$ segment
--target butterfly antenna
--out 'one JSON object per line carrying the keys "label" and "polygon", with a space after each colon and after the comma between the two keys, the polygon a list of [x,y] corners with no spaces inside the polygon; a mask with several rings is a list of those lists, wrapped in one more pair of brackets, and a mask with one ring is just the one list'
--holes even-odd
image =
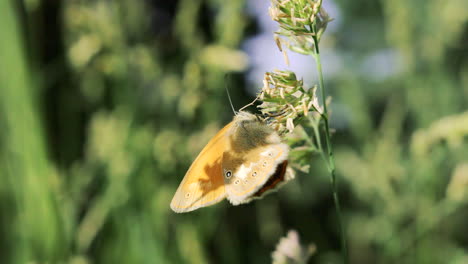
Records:
{"label": "butterfly antenna", "polygon": [[246,108],[254,104],[259,98],[258,95],[252,102],[242,107],[239,111],[241,111]]}
{"label": "butterfly antenna", "polygon": [[230,103],[232,110],[235,116],[237,113],[234,108],[230,95],[229,91],[227,85],[228,87],[228,83],[229,79],[228,81],[229,76],[226,73],[225,78],[225,88],[227,93],[228,99]]}

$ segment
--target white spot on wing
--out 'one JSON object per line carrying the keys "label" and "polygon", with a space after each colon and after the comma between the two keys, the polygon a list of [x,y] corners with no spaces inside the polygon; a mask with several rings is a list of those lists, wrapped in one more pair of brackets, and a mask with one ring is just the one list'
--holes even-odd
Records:
{"label": "white spot on wing", "polygon": [[244,166],[244,164],[242,164],[237,171],[235,175],[236,175],[236,177],[243,179],[245,179],[252,169],[251,168],[252,164],[248,167]]}

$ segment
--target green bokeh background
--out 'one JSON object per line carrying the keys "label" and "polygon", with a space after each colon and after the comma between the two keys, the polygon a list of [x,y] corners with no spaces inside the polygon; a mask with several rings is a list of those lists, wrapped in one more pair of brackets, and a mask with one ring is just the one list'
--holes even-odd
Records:
{"label": "green bokeh background", "polygon": [[[278,240],[291,228],[298,231],[304,243],[315,243],[317,251],[309,263],[339,263],[339,236],[327,172],[318,156],[312,160],[310,174],[298,173],[296,179],[276,193],[244,206],[233,207],[226,202],[187,214],[174,214],[169,207],[170,200],[190,163],[204,145],[233,116],[225,94],[226,72],[233,101],[242,106],[253,99],[245,82],[246,56],[240,49],[242,42],[259,31],[256,18],[248,14],[245,0],[113,1],[0,0],[0,159],[0,263],[269,263]],[[345,118],[333,136],[341,197],[352,263],[468,263],[468,11],[465,0],[362,0],[350,1],[336,0],[341,22],[338,28],[329,34],[322,44],[345,56],[343,70],[325,81],[333,100],[332,119]],[[383,49],[393,49],[401,55],[401,66],[396,74],[383,78],[361,73],[357,66],[374,52]],[[278,51],[270,56],[283,56]]]}

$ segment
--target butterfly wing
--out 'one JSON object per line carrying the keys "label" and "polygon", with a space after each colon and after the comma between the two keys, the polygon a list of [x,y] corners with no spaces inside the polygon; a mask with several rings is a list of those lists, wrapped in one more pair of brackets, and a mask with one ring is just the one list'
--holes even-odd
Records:
{"label": "butterfly wing", "polygon": [[[282,143],[277,133],[262,122],[251,116],[239,116],[238,120],[234,119],[234,125],[228,137],[229,138],[226,150],[223,154],[223,163],[222,161],[223,176],[228,200],[235,205],[249,202],[268,182],[271,177],[276,174],[282,174],[278,177],[283,177],[287,163],[283,163],[286,161],[289,149],[287,145]],[[277,183],[271,183],[267,185],[274,187]],[[277,172],[279,168],[280,172]]]}
{"label": "butterfly wing", "polygon": [[192,164],[180,184],[170,204],[172,210],[179,213],[192,211],[196,209],[214,204],[226,197],[224,181],[222,174],[222,156],[227,144],[227,139],[226,134],[234,124],[232,122],[227,125],[214,136],[204,148]]}
{"label": "butterfly wing", "polygon": [[[287,157],[288,149],[287,145],[280,143],[257,148],[244,156],[245,160],[238,164],[239,160],[225,153],[223,159],[225,166],[223,166],[227,197],[232,204],[236,205],[249,202],[255,196],[260,196],[269,188],[274,187],[277,183],[276,181],[269,183],[270,178],[279,170],[278,174],[279,179],[284,176],[285,167],[287,163],[284,163]],[[232,173],[230,177],[226,177],[227,171]]]}
{"label": "butterfly wing", "polygon": [[252,195],[252,199],[259,198],[260,198],[268,193],[276,190],[281,186],[290,180],[294,178],[294,174],[292,170],[291,169],[287,167],[288,163],[288,161],[286,160],[279,164],[278,165],[274,173],[268,180],[256,193]]}

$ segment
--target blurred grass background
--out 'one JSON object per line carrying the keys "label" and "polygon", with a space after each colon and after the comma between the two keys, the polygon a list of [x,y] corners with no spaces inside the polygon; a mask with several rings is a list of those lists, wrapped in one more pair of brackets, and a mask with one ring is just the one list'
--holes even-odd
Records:
{"label": "blurred grass background", "polygon": [[[259,32],[258,19],[247,10],[249,0],[105,1],[1,0],[0,5],[0,193],[0,263],[269,263],[277,241],[290,229],[297,229],[303,241],[316,243],[317,250],[310,263],[338,263],[339,238],[328,178],[321,160],[317,157],[309,174],[302,174],[277,193],[245,206],[231,207],[227,202],[187,214],[174,214],[169,208],[169,202],[190,163],[213,134],[233,117],[223,87],[228,84],[236,108],[252,100],[251,89],[257,88],[243,77],[252,67],[241,43]],[[325,81],[333,97],[332,116],[340,188],[350,247],[351,263],[468,263],[468,205],[468,12],[462,0],[411,0],[352,1],[334,0],[333,4],[339,12],[334,30],[327,32],[323,45],[342,60],[342,68]],[[226,84],[225,73],[231,76]]]}

